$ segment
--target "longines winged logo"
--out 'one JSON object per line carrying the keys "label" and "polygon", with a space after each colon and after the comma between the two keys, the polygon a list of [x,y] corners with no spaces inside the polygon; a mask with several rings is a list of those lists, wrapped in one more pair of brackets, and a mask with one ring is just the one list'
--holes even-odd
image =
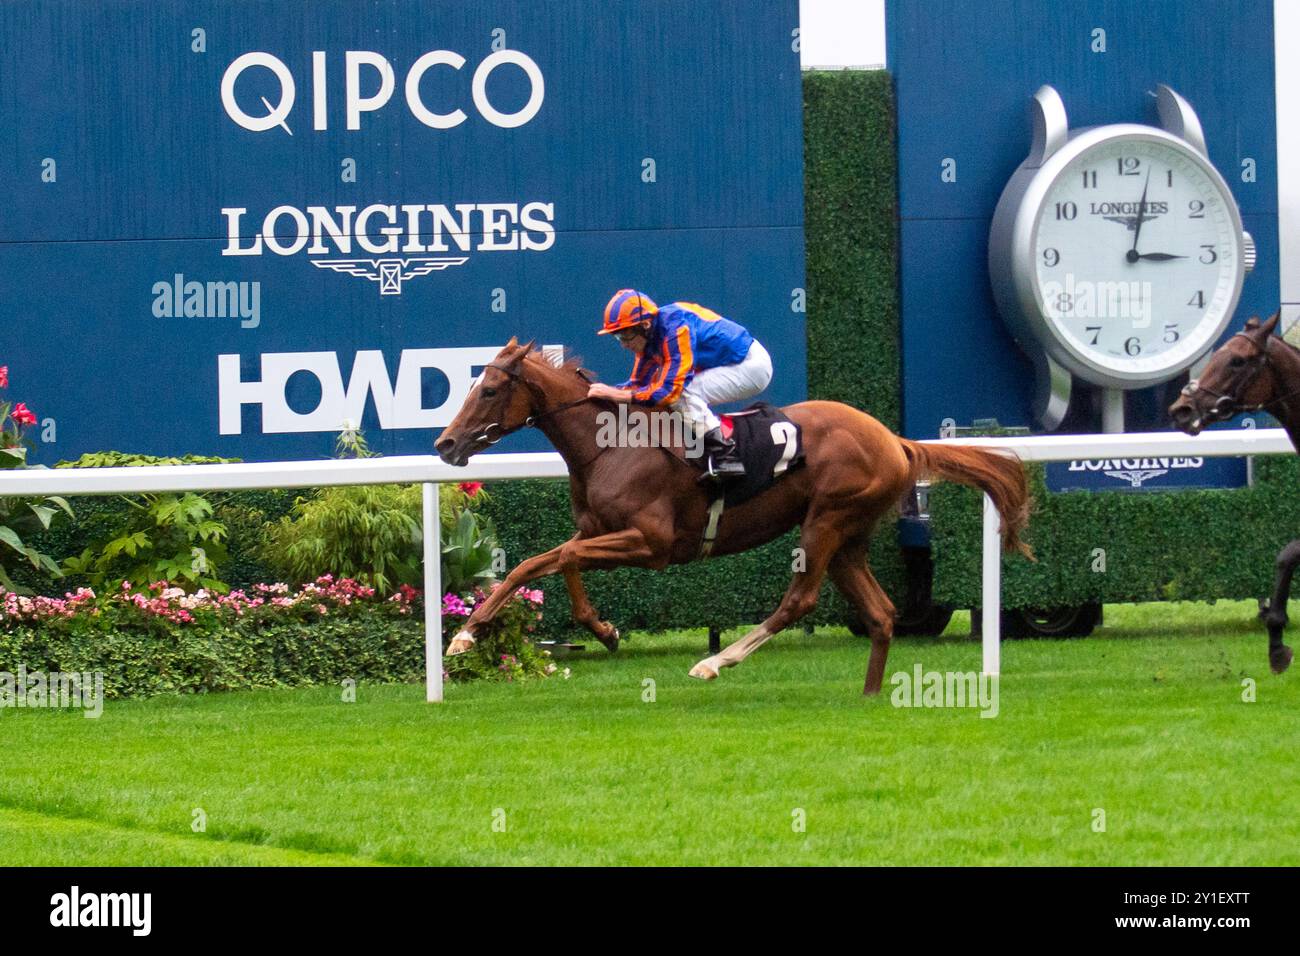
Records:
{"label": "longines winged logo", "polygon": [[[513,202],[437,204],[400,203],[326,207],[311,204],[304,209],[282,204],[270,210],[258,225],[242,226],[247,208],[228,207],[221,209],[227,225],[222,256],[307,256],[316,267],[377,282],[381,295],[401,295],[405,281],[466,263],[473,252],[545,252],[555,244],[554,203],[534,201],[522,204]],[[423,253],[463,253],[459,255],[419,256]],[[332,254],[349,258],[314,258]]]}
{"label": "longines winged logo", "polygon": [[365,278],[379,283],[380,295],[400,295],[404,281],[463,264],[468,261],[468,257],[421,257],[401,259],[396,258],[311,260],[314,266]]}
{"label": "longines winged logo", "polygon": [[1146,480],[1166,474],[1169,469],[1135,469],[1129,470],[1104,471],[1104,475],[1122,480],[1127,480],[1132,488],[1140,488]]}

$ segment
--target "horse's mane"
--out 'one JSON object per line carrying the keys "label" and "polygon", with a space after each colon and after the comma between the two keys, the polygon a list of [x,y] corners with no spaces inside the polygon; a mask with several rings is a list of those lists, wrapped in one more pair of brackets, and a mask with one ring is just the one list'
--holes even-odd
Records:
{"label": "horse's mane", "polygon": [[584,368],[582,356],[565,349],[566,355],[553,353],[549,354],[535,347],[528,355],[528,359],[535,360],[552,368],[563,371],[571,371],[589,383],[598,382],[598,377],[591,370]]}

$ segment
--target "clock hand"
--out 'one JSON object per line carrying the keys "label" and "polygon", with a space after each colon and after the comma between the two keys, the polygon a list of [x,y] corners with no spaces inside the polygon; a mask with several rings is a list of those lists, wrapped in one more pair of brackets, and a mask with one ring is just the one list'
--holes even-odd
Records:
{"label": "clock hand", "polygon": [[1188,258],[1185,256],[1160,253],[1146,253],[1144,254],[1136,254],[1130,261],[1140,260],[1165,261]]}
{"label": "clock hand", "polygon": [[1134,230],[1134,236],[1133,245],[1126,258],[1130,262],[1136,261],[1138,257],[1137,248],[1142,226],[1145,220],[1145,208],[1148,191],[1151,168],[1149,167],[1147,177],[1139,204],[1139,208]]}

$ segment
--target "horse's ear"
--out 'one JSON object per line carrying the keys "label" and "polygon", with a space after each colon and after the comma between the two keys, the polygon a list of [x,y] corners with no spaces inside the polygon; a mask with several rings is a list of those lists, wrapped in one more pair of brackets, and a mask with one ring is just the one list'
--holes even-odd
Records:
{"label": "horse's ear", "polygon": [[512,336],[508,343],[507,342],[502,351],[503,353],[513,351],[518,345],[517,336]]}
{"label": "horse's ear", "polygon": [[1251,316],[1246,322],[1244,328],[1246,331],[1258,329],[1260,325],[1260,319],[1256,316]]}
{"label": "horse's ear", "polygon": [[1280,319],[1280,310],[1276,312],[1260,326],[1262,333],[1266,336],[1272,335]]}
{"label": "horse's ear", "polygon": [[532,351],[535,347],[536,342],[536,338],[532,338],[523,348],[525,354],[526,354]]}
{"label": "horse's ear", "polygon": [[528,355],[531,350],[533,345],[533,340],[526,344],[521,345],[517,342],[517,338],[512,337],[511,342],[507,349],[513,350],[506,360],[507,364],[513,366],[519,364]]}

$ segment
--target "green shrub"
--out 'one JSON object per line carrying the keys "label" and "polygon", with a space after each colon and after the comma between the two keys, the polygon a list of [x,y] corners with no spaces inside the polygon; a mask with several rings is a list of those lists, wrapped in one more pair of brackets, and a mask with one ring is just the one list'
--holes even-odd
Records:
{"label": "green shrub", "polygon": [[467,507],[459,513],[452,528],[443,530],[441,553],[441,581],[444,593],[464,595],[493,581],[496,574],[495,557],[500,551],[493,522]]}
{"label": "green shrub", "polygon": [[[102,529],[99,535],[77,555],[64,559],[63,570],[75,579],[83,579],[96,589],[125,580],[138,587],[160,579],[188,589],[229,590],[220,575],[229,558],[225,543],[227,529],[221,521],[214,519],[214,501],[230,497],[185,492],[118,496],[128,507],[119,513],[120,521]],[[73,462],[59,462],[59,468],[139,467],[151,465],[212,464],[236,460],[195,456],[176,458],[135,455],[112,451],[85,455]]]}
{"label": "green shrub", "polygon": [[417,586],[422,582],[421,485],[409,485],[341,486],[322,489],[310,498],[298,498],[291,513],[265,528],[263,556],[276,575],[291,583],[301,583],[328,574],[356,579],[388,595],[402,585]]}

